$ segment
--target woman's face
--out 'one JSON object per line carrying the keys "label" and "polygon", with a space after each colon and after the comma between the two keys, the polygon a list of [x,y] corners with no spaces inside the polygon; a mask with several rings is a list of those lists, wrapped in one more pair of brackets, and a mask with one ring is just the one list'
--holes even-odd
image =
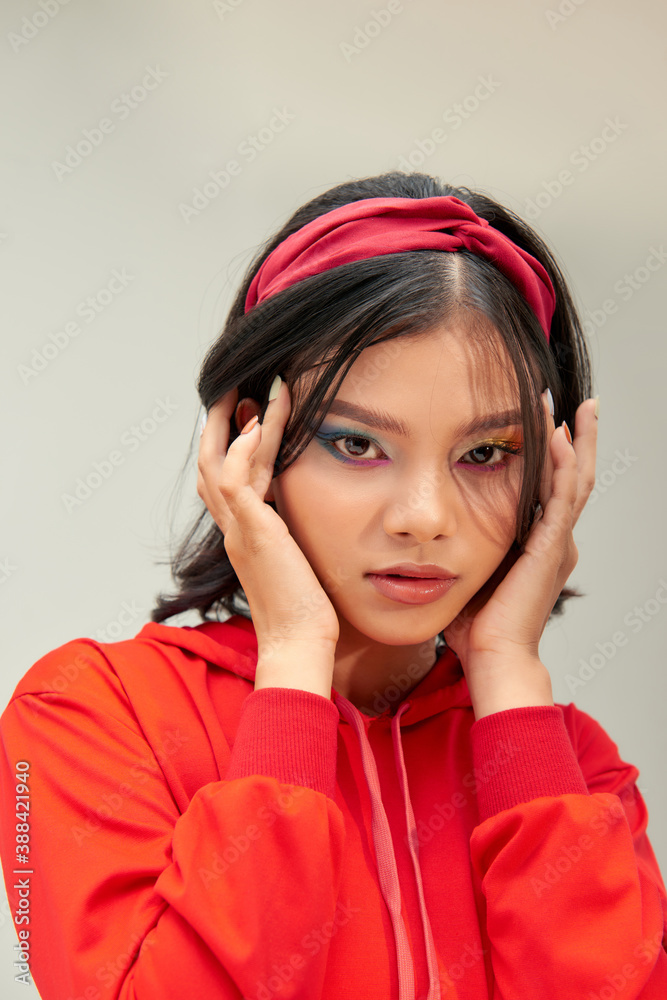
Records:
{"label": "woman's face", "polygon": [[[463,326],[450,322],[424,334],[396,339],[364,349],[349,371],[314,438],[292,466],[272,481],[274,503],[336,609],[343,639],[360,636],[393,646],[427,641],[449,624],[498,567],[513,543],[522,469],[522,432],[516,376],[501,341],[495,351],[475,344]],[[435,565],[452,578],[448,583],[410,582],[408,568],[402,582],[386,572],[404,563]]]}

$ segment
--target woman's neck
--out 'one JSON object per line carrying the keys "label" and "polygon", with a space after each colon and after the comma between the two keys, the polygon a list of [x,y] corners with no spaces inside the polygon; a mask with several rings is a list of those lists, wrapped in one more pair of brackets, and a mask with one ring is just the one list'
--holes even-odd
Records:
{"label": "woman's neck", "polygon": [[382,645],[362,636],[348,639],[342,634],[337,646],[333,679],[333,688],[365,714],[376,715],[386,710],[388,704],[393,708],[408,694],[431,669],[436,661],[435,638],[412,646]]}

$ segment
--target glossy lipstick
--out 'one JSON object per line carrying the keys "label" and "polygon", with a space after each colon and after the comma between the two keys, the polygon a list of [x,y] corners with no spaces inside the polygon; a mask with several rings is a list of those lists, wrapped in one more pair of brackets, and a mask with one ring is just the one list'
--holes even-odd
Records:
{"label": "glossy lipstick", "polygon": [[457,578],[448,571],[434,564],[420,564],[405,563],[367,574],[368,579],[380,594],[399,603],[415,605],[431,603],[442,597],[451,587]]}

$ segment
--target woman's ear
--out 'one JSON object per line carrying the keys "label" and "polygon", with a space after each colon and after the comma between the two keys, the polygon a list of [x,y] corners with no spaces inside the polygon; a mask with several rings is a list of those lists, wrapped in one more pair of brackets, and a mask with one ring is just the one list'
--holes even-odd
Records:
{"label": "woman's ear", "polygon": [[236,407],[235,414],[235,419],[237,431],[240,432],[249,420],[255,415],[261,415],[261,406],[253,398],[247,397],[239,401]]}

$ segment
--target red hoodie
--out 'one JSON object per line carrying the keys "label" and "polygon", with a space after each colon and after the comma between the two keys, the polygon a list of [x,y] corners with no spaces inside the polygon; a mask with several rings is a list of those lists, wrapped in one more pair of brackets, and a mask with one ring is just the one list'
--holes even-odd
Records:
{"label": "red hoodie", "polygon": [[[148,623],[133,640],[105,644],[78,638],[45,655],[26,673],[1,719],[2,859],[10,903],[34,979],[44,1000],[183,1000],[192,996],[260,1000],[463,998],[667,999],[666,891],[646,833],[647,811],[636,785],[638,770],[620,759],[616,746],[596,722],[573,705],[511,709],[475,721],[465,679],[456,656],[448,649],[405,699],[400,680],[385,692],[387,709],[371,719],[332,689],[332,697],[281,688],[253,689],[257,645],[252,623],[237,615],[225,622],[207,622],[193,629]],[[17,780],[29,789],[29,841],[17,840],[15,813]]]}

